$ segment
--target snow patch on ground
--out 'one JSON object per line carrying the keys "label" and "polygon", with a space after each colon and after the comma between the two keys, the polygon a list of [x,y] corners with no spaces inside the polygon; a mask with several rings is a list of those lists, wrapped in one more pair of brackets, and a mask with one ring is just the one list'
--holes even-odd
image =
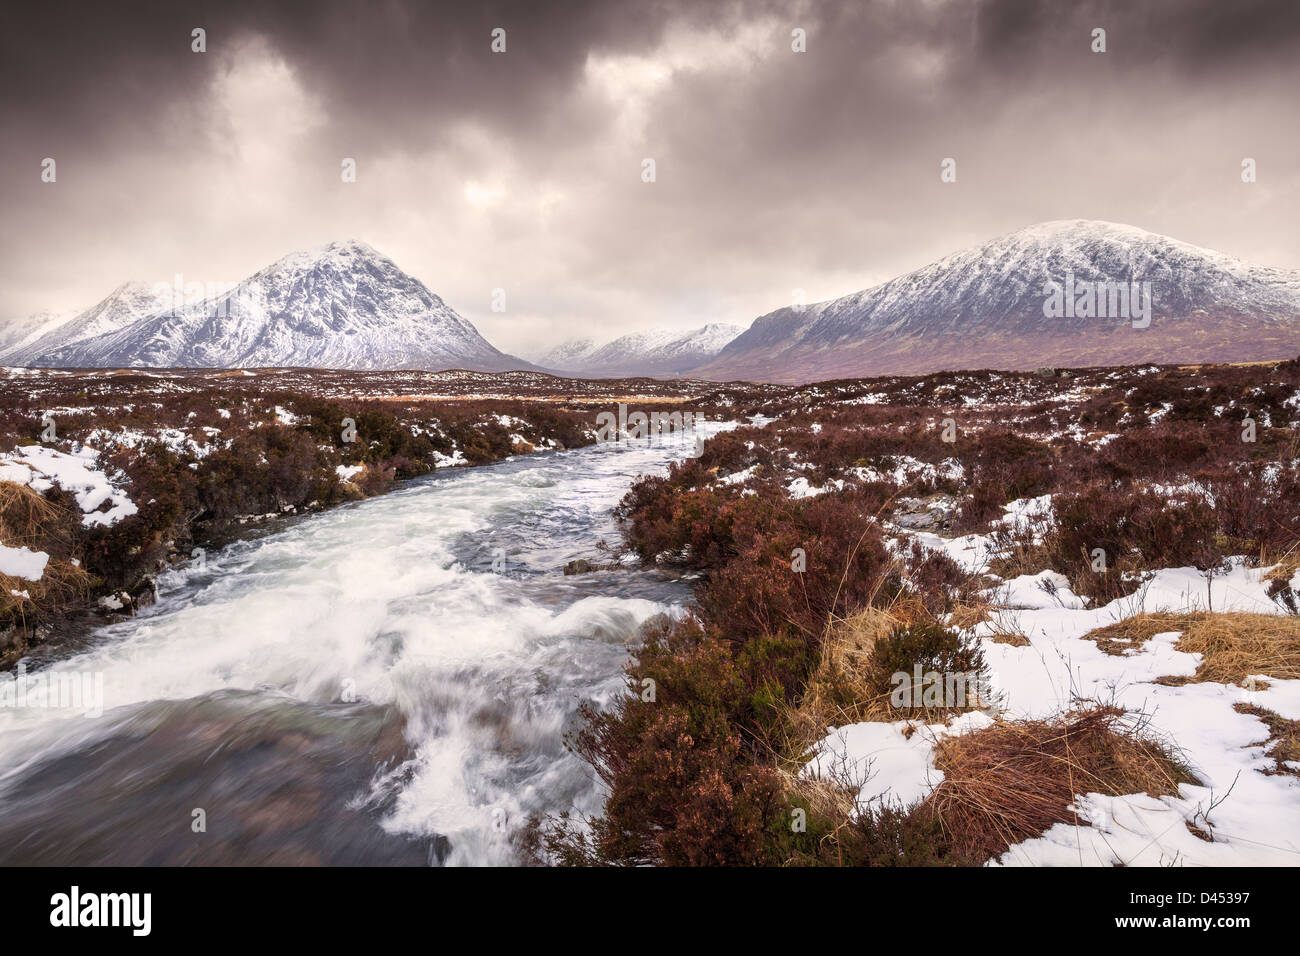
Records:
{"label": "snow patch on ground", "polygon": [[18,548],[10,547],[0,544],[0,574],[21,578],[31,581],[37,581],[41,579],[49,559],[48,553],[41,551],[32,551],[25,546]]}
{"label": "snow patch on ground", "polygon": [[977,711],[961,715],[947,724],[924,724],[918,721],[865,722],[834,729],[818,744],[813,757],[803,769],[804,776],[850,783],[859,787],[856,802],[860,811],[880,803],[906,805],[923,799],[945,777],[932,763],[933,748],[939,738],[989,726],[994,722],[986,715]]}
{"label": "snow patch on ground", "polygon": [[467,465],[468,462],[461,449],[455,448],[452,455],[447,455],[434,451],[434,460],[436,468],[454,467]]}
{"label": "snow patch on ground", "polygon": [[[1067,578],[1051,569],[999,582],[986,593],[993,605],[990,618],[970,630],[980,643],[1005,719],[1042,719],[1067,711],[1076,700],[1097,700],[1149,716],[1151,731],[1176,745],[1203,784],[1182,786],[1177,796],[1077,794],[1074,808],[1091,826],[1057,825],[1039,838],[1015,845],[990,865],[1295,865],[1300,862],[1300,779],[1266,772],[1274,763],[1265,753],[1269,732],[1262,719],[1235,711],[1236,704],[1252,704],[1300,720],[1300,681],[1258,675],[1268,686],[1261,690],[1205,681],[1170,687],[1153,682],[1159,677],[1193,676],[1202,658],[1178,649],[1178,632],[1158,634],[1120,655],[1107,654],[1083,634],[1141,613],[1206,611],[1281,614],[1285,610],[1267,596],[1269,568],[1252,568],[1240,557],[1211,575],[1194,568],[1165,568],[1149,576],[1133,594],[1096,608],[1071,591]],[[974,711],[944,726],[905,721],[864,723],[833,729],[820,741],[805,774],[854,781],[860,810],[875,801],[916,802],[943,780],[931,761],[934,742],[944,735],[986,727],[989,717]],[[933,534],[915,533],[924,547],[946,553],[969,571],[982,572],[999,549],[988,536],[972,535],[949,539]],[[1047,496],[1007,505],[1005,523],[1023,528],[1051,515]],[[1025,636],[1027,647],[993,640],[991,635],[1010,632]],[[1213,838],[1209,843],[1188,830],[1188,821]]]}
{"label": "snow patch on ground", "polygon": [[0,457],[0,479],[26,485],[41,493],[56,485],[73,494],[84,514],[82,521],[84,526],[109,525],[137,512],[137,508],[124,491],[114,486],[98,464],[99,451],[84,446],[72,455],[39,445],[22,446]]}

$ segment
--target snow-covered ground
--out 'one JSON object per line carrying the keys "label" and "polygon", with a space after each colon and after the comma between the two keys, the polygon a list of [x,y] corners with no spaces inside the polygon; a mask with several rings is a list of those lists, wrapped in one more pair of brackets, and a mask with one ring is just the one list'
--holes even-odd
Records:
{"label": "snow-covered ground", "polygon": [[[1227,569],[1209,577],[1195,568],[1166,568],[1155,573],[1132,595],[1095,608],[1071,591],[1064,576],[1051,571],[1017,577],[991,589],[991,618],[975,626],[1004,718],[1041,718],[1062,714],[1077,700],[1095,700],[1149,716],[1151,730],[1178,746],[1203,785],[1182,785],[1178,796],[1078,794],[1073,809],[1091,826],[1056,825],[1039,838],[1017,844],[990,865],[1300,865],[1300,778],[1265,772],[1275,764],[1265,753],[1269,730],[1260,718],[1235,711],[1234,704],[1253,704],[1289,719],[1300,719],[1300,681],[1253,675],[1268,682],[1263,690],[1205,681],[1172,687],[1152,682],[1158,677],[1193,676],[1201,657],[1178,650],[1178,632],[1158,634],[1120,657],[1105,652],[1083,634],[1141,613],[1206,611],[1281,614],[1285,610],[1267,595],[1269,568],[1253,568],[1235,558]],[[907,804],[922,799],[944,779],[932,762],[934,744],[941,736],[978,730],[992,721],[985,713],[971,712],[940,726],[907,721],[861,723],[830,730],[804,772],[867,779],[858,797],[860,807],[882,800]],[[997,545],[982,534],[949,539],[918,533],[925,546],[944,551],[969,571],[984,570]],[[1008,519],[1016,525],[1042,515],[1051,504],[1042,500],[1008,506]],[[1027,646],[995,641],[991,635],[1011,632],[1027,638]],[[1188,821],[1214,838],[1210,843],[1188,830]],[[1290,582],[1300,588],[1300,572]]]}
{"label": "snow-covered ground", "polygon": [[111,481],[99,465],[99,451],[85,446],[70,454],[40,445],[27,445],[0,456],[0,481],[10,481],[29,486],[40,493],[56,485],[74,494],[83,514],[84,526],[111,525],[137,511],[135,503]]}
{"label": "snow-covered ground", "polygon": [[33,551],[25,546],[16,548],[0,544],[0,574],[22,578],[31,581],[36,581],[41,579],[49,559],[48,553],[41,551]]}

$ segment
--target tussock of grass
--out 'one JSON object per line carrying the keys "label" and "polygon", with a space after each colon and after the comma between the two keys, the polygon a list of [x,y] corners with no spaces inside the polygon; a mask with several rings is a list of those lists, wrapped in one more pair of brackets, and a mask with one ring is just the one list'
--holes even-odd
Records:
{"label": "tussock of grass", "polygon": [[1239,612],[1176,615],[1167,613],[1141,614],[1090,632],[1083,638],[1096,641],[1101,650],[1117,655],[1136,649],[1157,633],[1180,631],[1177,650],[1202,654],[1202,662],[1192,677],[1161,677],[1159,683],[1173,685],[1200,682],[1242,683],[1249,675],[1262,674],[1278,679],[1300,679],[1300,618]]}
{"label": "tussock of grass", "polygon": [[[1138,649],[1157,634],[1176,631],[1183,632],[1194,622],[1196,615],[1160,612],[1139,614],[1093,630],[1083,635],[1083,639],[1094,641],[1103,652],[1116,656],[1122,656]],[[1180,650],[1185,650],[1180,643]]]}
{"label": "tussock of grass", "polygon": [[33,546],[43,540],[53,531],[59,530],[64,510],[26,485],[8,481],[0,481],[0,540],[11,547]]}
{"label": "tussock of grass", "polygon": [[1010,845],[1039,836],[1056,823],[1077,824],[1077,815],[1069,809],[1078,794],[1093,792],[1116,795],[1144,792],[1153,796],[1177,794],[1178,784],[1198,782],[1181,759],[1160,742],[1145,735],[1142,721],[1116,707],[1094,706],[1050,720],[1000,722],[981,730],[939,740],[933,760],[945,779],[918,808],[918,812],[933,814],[940,822],[957,858],[980,861],[1002,854]]}
{"label": "tussock of grass", "polygon": [[1027,636],[1017,630],[1003,629],[988,635],[988,638],[995,643],[1000,643],[1018,647],[1030,646],[1031,643]]}
{"label": "tussock of grass", "polygon": [[791,804],[805,807],[809,814],[830,820],[843,822],[851,819],[855,806],[855,789],[842,779],[806,776],[796,769],[777,768],[776,773],[782,790]]}
{"label": "tussock of grass", "polygon": [[1178,650],[1202,654],[1203,661],[1193,678],[1171,678],[1170,682],[1186,683],[1208,681],[1240,684],[1251,674],[1262,674],[1281,680],[1300,679],[1300,619],[1266,614],[1227,613],[1199,615],[1187,628],[1178,640]]}
{"label": "tussock of grass", "polygon": [[831,622],[822,641],[820,663],[791,717],[803,744],[807,745],[820,738],[828,726],[841,726],[866,721],[896,719],[890,714],[888,700],[889,689],[876,686],[872,678],[872,653],[878,641],[888,636],[900,621],[893,614],[878,608],[868,607]]}
{"label": "tussock of grass", "polygon": [[1300,776],[1300,769],[1287,765],[1300,763],[1300,721],[1286,719],[1274,712],[1258,706],[1244,703],[1239,703],[1233,706],[1237,712],[1258,717],[1265,723],[1269,731],[1269,736],[1261,743],[1266,745],[1265,753],[1274,759],[1276,764],[1274,769],[1264,773],[1277,773]]}
{"label": "tussock of grass", "polygon": [[965,706],[923,706],[921,685],[914,687],[916,705],[899,710],[890,699],[897,686],[892,676],[901,671],[910,675],[918,663],[924,672],[983,674],[984,661],[976,646],[956,633],[926,619],[922,606],[899,600],[888,609],[866,607],[842,618],[832,619],[820,644],[820,663],[796,704],[784,706],[782,725],[793,728],[793,738],[786,741],[783,752],[793,766],[803,765],[810,747],[825,736],[827,729],[863,722],[908,720],[941,721],[955,713],[984,705],[974,695]]}
{"label": "tussock of grass", "polygon": [[34,551],[45,551],[51,555],[40,581],[30,581],[14,576],[0,574],[0,624],[27,623],[30,619],[56,611],[86,597],[91,587],[91,576],[80,567],[72,563],[70,554],[80,516],[67,508],[49,500],[26,485],[0,481],[0,543],[13,548],[27,547]]}
{"label": "tussock of grass", "polygon": [[976,604],[957,604],[950,613],[948,619],[950,625],[960,630],[967,630],[979,624],[990,620],[991,615],[988,603],[980,603]]}

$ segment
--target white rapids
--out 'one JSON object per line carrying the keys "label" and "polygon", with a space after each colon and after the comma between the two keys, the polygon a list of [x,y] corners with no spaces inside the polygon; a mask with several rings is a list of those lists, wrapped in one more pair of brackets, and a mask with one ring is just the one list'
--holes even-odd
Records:
{"label": "white rapids", "polygon": [[[603,797],[590,769],[563,747],[582,701],[606,705],[623,687],[621,668],[642,624],[657,613],[678,614],[690,591],[681,580],[629,567],[566,578],[562,565],[617,537],[610,509],[640,474],[660,473],[696,439],[687,435],[517,458],[490,466],[441,472],[380,497],[294,521],[288,527],[208,553],[204,566],[171,571],[160,582],[159,603],[134,619],[101,628],[79,646],[25,662],[27,673],[102,675],[103,715],[56,708],[0,707],[0,861],[93,863],[314,862],[505,864],[518,860],[515,838],[531,812],[598,812]],[[191,819],[202,808],[207,832],[196,832]]]}

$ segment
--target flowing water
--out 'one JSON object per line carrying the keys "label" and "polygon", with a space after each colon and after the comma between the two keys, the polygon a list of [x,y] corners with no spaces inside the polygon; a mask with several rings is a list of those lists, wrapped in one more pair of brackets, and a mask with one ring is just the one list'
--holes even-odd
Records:
{"label": "flowing water", "polygon": [[689,433],[660,440],[536,455],[415,480],[384,496],[304,518],[262,537],[237,542],[161,579],[158,604],[137,616],[27,659],[25,680],[75,677],[89,691],[102,679],[103,709],[35,706],[0,706],[0,863],[117,864],[243,863],[398,864],[503,864],[517,861],[516,838],[531,812],[599,811],[602,796],[590,768],[564,749],[582,701],[607,704],[624,686],[621,671],[641,624],[658,613],[677,613],[689,595],[688,583],[661,573],[631,568],[564,577],[560,569],[572,557],[593,557],[596,541],[618,537],[610,510],[638,475],[661,472],[695,440]]}

